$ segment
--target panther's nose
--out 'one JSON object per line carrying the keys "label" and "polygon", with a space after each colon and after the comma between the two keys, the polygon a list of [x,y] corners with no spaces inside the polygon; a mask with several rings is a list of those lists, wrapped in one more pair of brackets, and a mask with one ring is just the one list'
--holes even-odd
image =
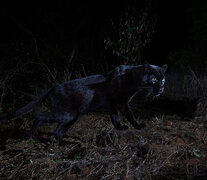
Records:
{"label": "panther's nose", "polygon": [[164,88],[162,88],[159,90],[159,94],[162,94],[164,92]]}

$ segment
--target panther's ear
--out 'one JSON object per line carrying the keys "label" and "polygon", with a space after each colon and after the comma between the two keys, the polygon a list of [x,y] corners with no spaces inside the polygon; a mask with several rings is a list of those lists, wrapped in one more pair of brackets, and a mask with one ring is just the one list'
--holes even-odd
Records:
{"label": "panther's ear", "polygon": [[149,63],[146,61],[143,63],[143,70],[144,72],[148,72],[150,69]]}
{"label": "panther's ear", "polygon": [[166,64],[161,67],[163,72],[164,73],[165,73],[168,67],[168,65]]}

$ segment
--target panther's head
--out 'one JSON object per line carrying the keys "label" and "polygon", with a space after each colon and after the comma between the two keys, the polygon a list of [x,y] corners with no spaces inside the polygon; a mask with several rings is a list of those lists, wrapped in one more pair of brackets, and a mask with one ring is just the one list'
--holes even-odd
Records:
{"label": "panther's head", "polygon": [[161,67],[155,65],[151,65],[147,63],[144,63],[143,66],[143,77],[142,79],[143,87],[147,88],[149,92],[148,95],[155,97],[159,97],[164,91],[165,77],[165,75],[164,75],[166,71],[168,66],[166,64]]}

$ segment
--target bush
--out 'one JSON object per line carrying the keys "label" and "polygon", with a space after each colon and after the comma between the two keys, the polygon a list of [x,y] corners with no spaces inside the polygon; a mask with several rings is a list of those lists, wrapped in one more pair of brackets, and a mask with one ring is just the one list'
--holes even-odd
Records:
{"label": "bush", "polygon": [[154,32],[155,19],[152,15],[150,10],[151,10],[150,6],[145,9],[141,10],[138,10],[134,8],[128,8],[122,16],[118,19],[113,19],[111,20],[109,29],[106,32],[104,40],[105,48],[106,50],[110,50],[115,54],[118,56],[123,58],[125,64],[130,64],[141,63],[141,53],[144,47],[150,42],[152,33]]}

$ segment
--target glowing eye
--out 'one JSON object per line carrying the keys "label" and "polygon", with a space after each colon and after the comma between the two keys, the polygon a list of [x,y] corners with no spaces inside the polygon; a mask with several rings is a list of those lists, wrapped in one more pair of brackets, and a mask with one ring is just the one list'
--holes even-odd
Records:
{"label": "glowing eye", "polygon": [[152,83],[156,83],[158,81],[157,78],[153,77],[152,79]]}

